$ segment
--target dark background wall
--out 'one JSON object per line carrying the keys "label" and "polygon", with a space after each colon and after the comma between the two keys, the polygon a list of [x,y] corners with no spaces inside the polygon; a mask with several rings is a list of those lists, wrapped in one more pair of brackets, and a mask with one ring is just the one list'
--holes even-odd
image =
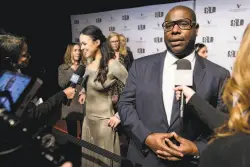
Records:
{"label": "dark background wall", "polygon": [[63,56],[67,45],[71,40],[71,28],[70,15],[75,14],[93,13],[96,12],[135,7],[158,4],[161,4],[173,2],[180,2],[180,0],[134,0],[130,2],[126,1],[118,1],[120,0],[112,1],[108,0],[102,1],[71,0],[69,1],[58,1],[56,2],[52,1],[14,2],[16,1],[6,2],[1,2],[0,19],[0,27],[4,27],[5,31],[18,35],[27,37],[27,42],[29,46],[29,51],[32,56],[30,65],[27,71],[31,76],[38,76],[43,80],[44,84],[40,92],[40,93],[45,99],[57,92],[59,89],[57,82],[57,68],[63,61]]}

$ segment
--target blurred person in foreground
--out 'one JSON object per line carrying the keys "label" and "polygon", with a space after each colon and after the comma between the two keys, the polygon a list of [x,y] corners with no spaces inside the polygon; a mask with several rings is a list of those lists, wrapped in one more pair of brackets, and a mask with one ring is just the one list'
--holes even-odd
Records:
{"label": "blurred person in foreground", "polygon": [[[250,147],[249,143],[250,139],[250,124],[249,120],[250,112],[250,73],[249,69],[250,61],[250,23],[246,29],[243,36],[238,53],[237,54],[231,77],[226,84],[223,93],[223,100],[229,110],[229,117],[225,115],[221,115],[218,111],[213,117],[207,117],[209,113],[214,111],[212,110],[216,110],[208,104],[195,93],[195,91],[188,87],[184,86],[175,87],[177,100],[180,98],[180,91],[182,91],[186,97],[186,102],[194,106],[199,109],[199,115],[205,119],[208,124],[215,128],[215,134],[214,138],[210,141],[210,145],[206,148],[201,156],[200,163],[199,167],[250,167]],[[212,123],[216,119],[216,124]],[[173,144],[173,148],[175,147]]]}

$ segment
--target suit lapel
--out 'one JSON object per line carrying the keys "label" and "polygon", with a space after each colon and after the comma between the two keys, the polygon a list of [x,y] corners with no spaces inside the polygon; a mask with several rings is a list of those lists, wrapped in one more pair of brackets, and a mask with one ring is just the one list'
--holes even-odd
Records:
{"label": "suit lapel", "polygon": [[201,56],[196,55],[196,60],[193,73],[194,88],[197,92],[200,87],[200,85],[206,73],[205,66],[203,58],[199,57]]}
{"label": "suit lapel", "polygon": [[163,72],[165,59],[167,51],[167,50],[163,52],[162,51],[159,61],[155,64],[157,69],[160,71],[158,71],[159,77],[159,78],[156,85],[157,87],[155,88],[159,90],[158,91],[160,96],[160,102],[159,104],[160,110],[162,113],[164,123],[168,126],[169,126],[168,124],[167,117],[164,106],[163,99],[162,85],[163,83]]}

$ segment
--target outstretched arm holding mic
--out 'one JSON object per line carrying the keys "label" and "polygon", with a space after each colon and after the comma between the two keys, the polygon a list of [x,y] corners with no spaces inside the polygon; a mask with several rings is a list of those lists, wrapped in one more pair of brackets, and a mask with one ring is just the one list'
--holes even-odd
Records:
{"label": "outstretched arm holding mic", "polygon": [[34,119],[38,120],[42,122],[43,121],[47,118],[49,117],[50,113],[54,112],[52,111],[60,107],[60,105],[64,102],[66,98],[68,99],[72,99],[75,95],[75,88],[69,87],[65,89],[64,90],[57,93],[51,97],[46,101],[42,103],[36,107],[37,106],[31,107],[29,108],[27,113],[29,114],[28,117],[30,119]]}
{"label": "outstretched arm holding mic", "polygon": [[[83,78],[80,78],[84,75],[85,71],[85,67],[81,65],[77,68],[77,69],[72,75],[70,79],[69,84],[71,87],[75,88],[78,83],[80,86],[81,79]],[[72,101],[71,99],[67,101],[66,105],[69,106],[70,106],[70,105]]]}
{"label": "outstretched arm holding mic", "polygon": [[215,108],[211,105],[205,100],[200,97],[194,90],[184,85],[180,86],[179,86],[174,89],[176,92],[176,96],[177,100],[180,100],[182,96],[180,95],[183,94],[184,94],[186,103],[191,105],[197,110],[190,110],[195,114],[212,130],[222,125],[228,118],[228,114],[222,112]]}

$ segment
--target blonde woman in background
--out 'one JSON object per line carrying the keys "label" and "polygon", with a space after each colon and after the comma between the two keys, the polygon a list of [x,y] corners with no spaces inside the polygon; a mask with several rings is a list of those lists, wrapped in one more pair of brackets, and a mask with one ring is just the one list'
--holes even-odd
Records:
{"label": "blonde woman in background", "polygon": [[[82,54],[80,49],[80,45],[76,43],[70,43],[69,45],[68,43],[64,56],[64,63],[59,66],[58,71],[58,83],[61,88],[64,89],[67,87],[69,82],[72,75],[77,69],[80,65],[84,65],[85,64],[85,60]],[[84,116],[83,106],[78,101],[78,96],[75,96],[72,100],[70,106],[68,106],[64,104],[62,106],[62,113],[61,115],[62,119],[66,119],[68,133],[76,137],[78,137],[77,130],[77,121],[82,121]],[[79,84],[76,87],[77,92],[76,93],[78,94],[82,88]]]}
{"label": "blonde woman in background", "polygon": [[[108,37],[108,41],[109,45],[113,52],[114,56],[114,58],[118,61],[126,68],[125,61],[125,56],[121,53],[120,46],[120,41],[119,34],[115,32],[111,32]],[[122,92],[124,87],[124,84],[122,82],[118,81],[117,83],[116,81],[116,85],[114,85],[111,91],[113,104],[116,105],[119,96]]]}
{"label": "blonde woman in background", "polygon": [[120,43],[120,49],[119,49],[121,54],[124,56],[124,63],[127,70],[128,72],[134,60],[133,55],[131,51],[127,45],[127,41],[126,37],[122,34],[119,35]]}

